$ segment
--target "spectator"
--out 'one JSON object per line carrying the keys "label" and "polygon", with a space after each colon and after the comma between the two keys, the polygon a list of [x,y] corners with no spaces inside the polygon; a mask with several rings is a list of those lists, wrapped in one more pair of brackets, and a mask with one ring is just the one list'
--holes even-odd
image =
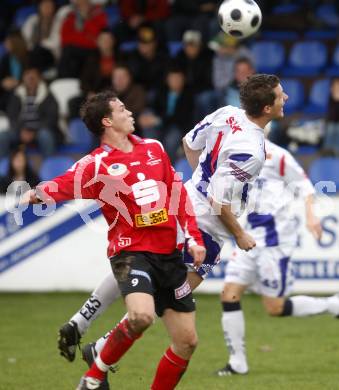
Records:
{"label": "spectator", "polygon": [[244,58],[239,58],[235,61],[234,68],[234,73],[233,80],[229,86],[226,90],[225,94],[222,99],[222,105],[231,105],[236,107],[240,107],[239,91],[241,83],[247,80],[247,78],[254,74],[255,72],[254,66],[249,58],[243,57]]}
{"label": "spectator", "polygon": [[188,30],[183,34],[183,49],[178,54],[175,60],[179,67],[184,71],[187,85],[191,88],[195,94],[203,91],[210,90],[212,87],[211,73],[212,65],[212,51],[204,46],[202,42],[202,37],[200,31]]}
{"label": "spectator", "polygon": [[[13,181],[24,181],[28,183],[30,187],[34,187],[39,184],[40,180],[38,176],[32,169],[28,163],[27,156],[25,152],[24,147],[20,147],[11,152],[10,158],[8,171],[6,176],[0,178],[0,193],[6,194],[9,186]],[[15,193],[18,188],[17,186],[11,186],[10,193]]]}
{"label": "spectator", "polygon": [[140,83],[147,91],[151,91],[156,88],[160,87],[163,82],[165,75],[165,69],[168,62],[168,55],[159,49],[155,31],[150,26],[142,26],[138,31],[138,44],[136,49],[129,53],[127,53],[123,56],[123,60],[131,70],[136,83]]}
{"label": "spectator", "polygon": [[97,38],[101,30],[107,27],[107,16],[99,5],[92,5],[90,0],[73,0],[74,9],[68,14],[61,27],[61,41],[62,49],[59,67],[59,77],[78,77],[88,56],[92,55],[97,47]]}
{"label": "spectator", "polygon": [[147,24],[151,26],[160,34],[163,29],[163,23],[167,18],[169,14],[169,0],[119,0],[119,6],[122,19],[122,22],[117,25],[116,31],[117,38],[119,42],[126,41],[135,40],[139,29],[143,24]]}
{"label": "spectator", "polygon": [[166,31],[167,39],[174,41],[180,40],[184,32],[189,29],[198,30],[202,35],[203,42],[207,42],[220,29],[216,15],[218,6],[221,0],[174,0],[172,6],[172,15],[166,23]]}
{"label": "spectator", "polygon": [[333,155],[339,157],[339,77],[335,77],[331,82],[331,86],[329,99],[328,110],[326,117],[326,123],[322,154]]}
{"label": "spectator", "polygon": [[6,48],[7,52],[0,60],[0,110],[5,111],[8,99],[12,91],[18,86],[24,69],[28,63],[28,51],[24,39],[19,31],[11,31],[6,37],[4,44]]}
{"label": "spectator", "polygon": [[212,63],[212,80],[214,89],[219,90],[224,90],[231,82],[233,78],[234,64],[237,59],[246,57],[250,59],[252,58],[250,50],[240,44],[239,40],[221,31],[207,44],[209,48],[214,51]]}
{"label": "spectator", "polygon": [[81,77],[84,89],[87,91],[92,91],[97,92],[103,89],[108,88],[111,84],[111,75],[116,63],[115,44],[115,38],[109,30],[105,29],[99,33],[97,40],[97,48],[92,55],[87,58],[84,65]]}
{"label": "spectator", "polygon": [[21,31],[26,43],[32,54],[32,58],[34,58],[35,64],[42,72],[51,68],[55,65],[55,57],[58,52],[59,43],[58,36],[59,32],[55,17],[56,9],[55,0],[40,0],[38,10],[38,14],[31,15],[25,22],[22,27]]}
{"label": "spectator", "polygon": [[44,157],[52,155],[56,149],[57,143],[61,141],[61,135],[58,130],[58,106],[54,97],[49,91],[46,84],[41,78],[38,68],[27,68],[23,74],[23,81],[15,90],[8,103],[7,112],[10,123],[10,131],[0,133],[0,148],[3,155],[8,155],[10,145],[21,143],[25,145],[37,144],[39,150]]}
{"label": "spectator", "polygon": [[208,44],[208,47],[215,52],[212,61],[212,77],[213,89],[202,92],[200,92],[196,98],[195,105],[195,115],[196,121],[214,111],[222,104],[226,89],[233,79],[234,65],[236,60],[241,57],[246,57],[250,58],[251,52],[243,46],[239,46],[239,40],[220,31]]}
{"label": "spectator", "polygon": [[118,98],[124,103],[126,108],[133,113],[133,116],[137,119],[140,113],[144,110],[146,103],[146,92],[142,86],[134,83],[132,75],[128,67],[124,65],[117,65],[117,67],[113,70],[112,75],[112,83],[113,89],[116,93]]}
{"label": "spectator", "polygon": [[193,118],[191,114],[193,110],[194,100],[193,95],[190,89],[185,86],[185,76],[181,69],[173,66],[168,72],[166,78],[166,85],[157,91],[155,95],[153,107],[153,112],[145,112],[140,116],[139,123],[142,128],[143,137],[157,138],[163,142],[165,148],[171,159],[173,164],[177,157],[177,151],[184,135],[193,125]]}

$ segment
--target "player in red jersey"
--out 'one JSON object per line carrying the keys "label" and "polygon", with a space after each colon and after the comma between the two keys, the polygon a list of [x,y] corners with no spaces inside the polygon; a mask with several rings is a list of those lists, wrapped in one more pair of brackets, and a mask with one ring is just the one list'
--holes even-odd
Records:
{"label": "player in red jersey", "polygon": [[199,268],[205,257],[205,248],[185,189],[171,166],[170,162],[160,143],[154,140],[142,139],[131,134],[134,130],[134,121],[131,113],[110,91],[96,94],[86,102],[82,109],[82,117],[89,130],[101,137],[101,146],[80,160],[64,174],[28,192],[23,201],[33,203],[43,202],[48,203],[78,198],[94,199],[98,202],[109,225],[108,238],[108,254],[114,275],[117,280],[128,311],[128,317],[113,329],[104,347],[82,379],[77,389],[99,389],[110,366],[118,361],[153,322],[156,313],[162,318],[172,342],[159,363],[151,390],[169,390],[174,388],[185,371],[197,343],[197,336],[195,328],[195,307],[190,287],[187,281],[187,270],[182,260],[181,252],[176,249],[177,221],[185,232],[195,266]]}

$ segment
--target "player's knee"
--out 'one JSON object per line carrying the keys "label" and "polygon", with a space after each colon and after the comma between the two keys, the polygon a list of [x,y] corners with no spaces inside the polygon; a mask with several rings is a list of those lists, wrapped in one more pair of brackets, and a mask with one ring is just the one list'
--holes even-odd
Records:
{"label": "player's knee", "polygon": [[241,298],[241,294],[235,289],[234,289],[232,285],[226,284],[225,284],[222,292],[221,293],[221,300],[224,302],[231,302],[231,303],[235,302],[239,302]]}
{"label": "player's knee", "polygon": [[191,355],[192,355],[198,344],[198,337],[196,332],[190,332],[185,334],[185,336],[174,341],[175,348],[178,352],[179,350],[180,355],[188,359],[189,359]]}
{"label": "player's knee", "polygon": [[268,314],[271,316],[281,316],[283,311],[283,303],[279,300],[272,300],[264,302],[264,306],[267,313]]}
{"label": "player's knee", "polygon": [[139,312],[129,313],[129,322],[132,330],[137,333],[141,333],[146,330],[149,326],[151,326],[154,320],[154,315],[145,311],[137,311]]}

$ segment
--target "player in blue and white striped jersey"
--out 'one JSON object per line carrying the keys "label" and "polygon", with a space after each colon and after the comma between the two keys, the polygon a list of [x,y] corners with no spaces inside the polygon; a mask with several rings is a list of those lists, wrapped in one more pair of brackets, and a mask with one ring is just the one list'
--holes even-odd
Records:
{"label": "player in blue and white striped jersey", "polygon": [[305,316],[326,313],[339,315],[339,299],[337,295],[327,298],[316,298],[308,296],[295,296],[288,298],[293,284],[292,267],[290,260],[297,243],[297,228],[295,218],[289,207],[294,201],[297,195],[304,200],[306,213],[306,224],[315,239],[320,239],[322,231],[321,225],[313,210],[314,188],[302,168],[288,151],[266,140],[265,142],[267,155],[264,166],[254,185],[254,189],[250,194],[249,208],[253,207],[255,211],[247,213],[245,228],[256,241],[256,246],[251,252],[244,252],[237,247],[226,267],[224,288],[222,294],[222,303],[223,307],[222,324],[225,341],[229,351],[229,361],[226,366],[217,371],[217,375],[222,376],[238,373],[243,374],[248,372],[244,337],[245,333],[245,322],[240,302],[243,292],[249,287],[258,294],[262,295],[264,307],[269,314],[275,316]]}

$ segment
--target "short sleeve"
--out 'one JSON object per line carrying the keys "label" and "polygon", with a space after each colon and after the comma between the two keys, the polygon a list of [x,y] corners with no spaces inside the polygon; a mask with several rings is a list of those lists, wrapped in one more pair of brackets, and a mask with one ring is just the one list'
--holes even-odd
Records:
{"label": "short sleeve", "polygon": [[212,121],[208,119],[210,117],[206,117],[203,121],[199,122],[191,131],[186,134],[185,139],[186,142],[190,149],[195,150],[201,150],[205,148],[206,144],[206,140],[208,132],[212,124]]}

